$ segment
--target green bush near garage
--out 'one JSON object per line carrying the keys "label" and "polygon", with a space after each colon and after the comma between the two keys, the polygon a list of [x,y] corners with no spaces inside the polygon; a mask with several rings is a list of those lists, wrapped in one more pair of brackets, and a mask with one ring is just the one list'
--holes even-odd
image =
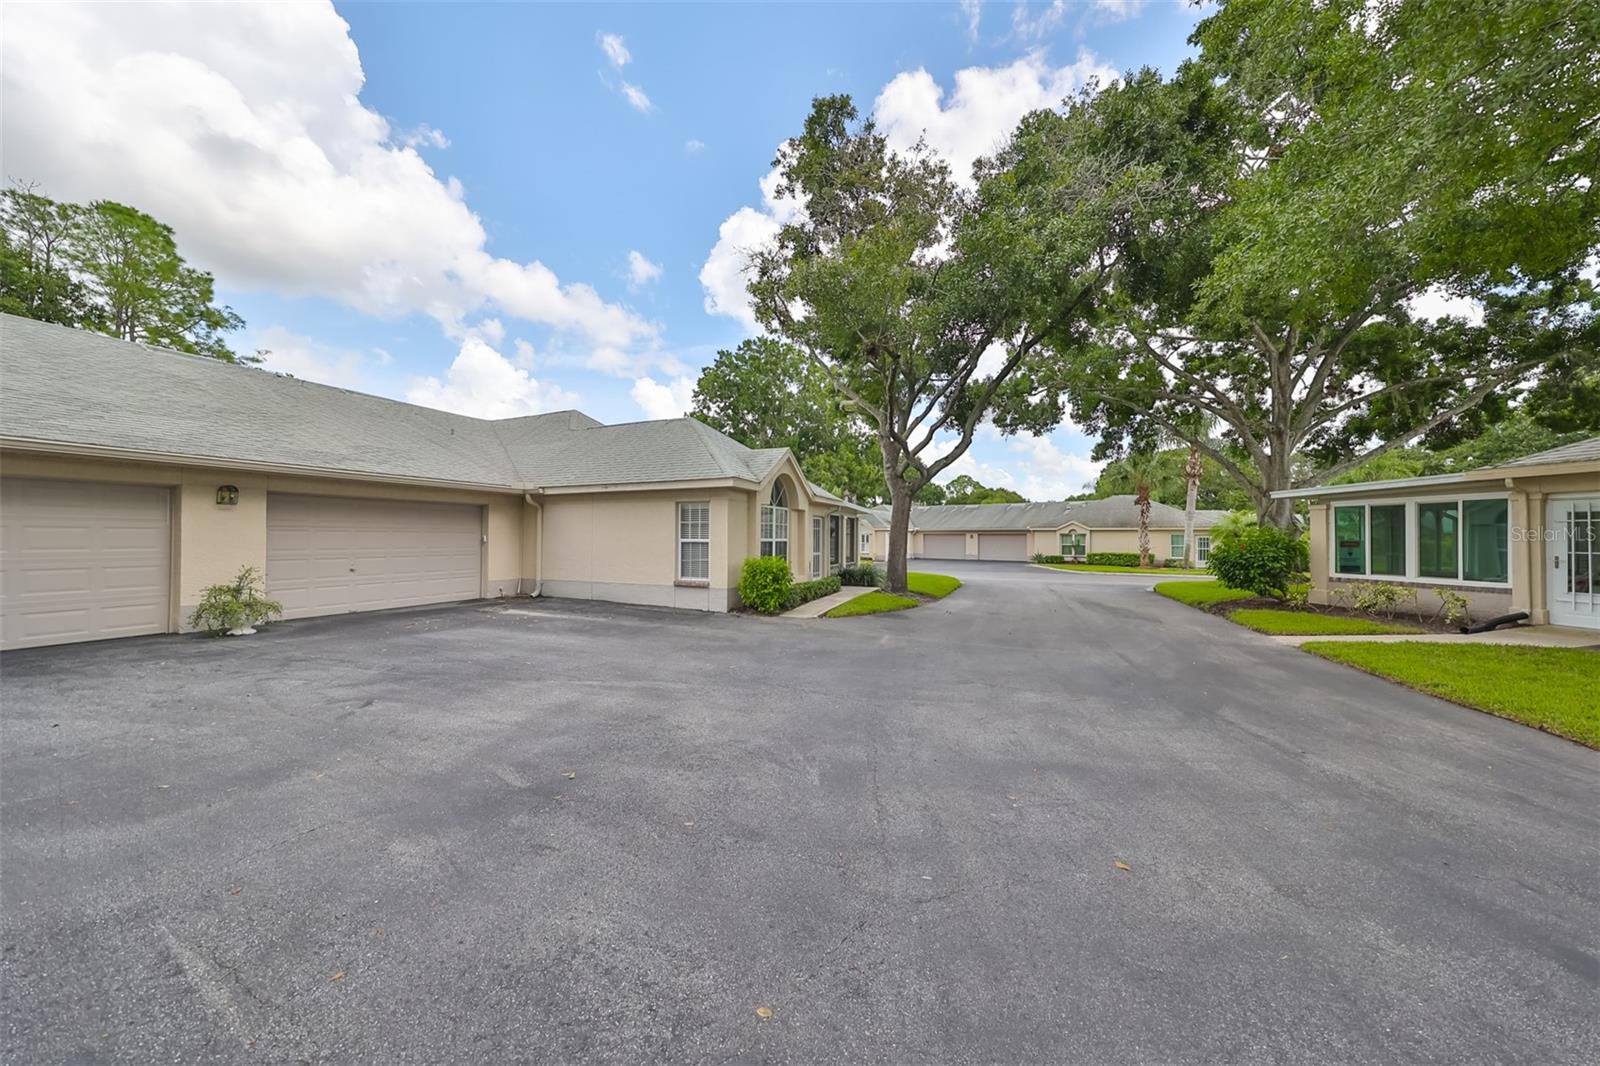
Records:
{"label": "green bush near garage", "polygon": [[870,562],[844,567],[838,573],[838,579],[843,586],[882,587],[885,577],[884,573]]}
{"label": "green bush near garage", "polygon": [[784,609],[791,610],[807,602],[838,592],[841,587],[841,578],[836,575],[828,576],[794,584],[791,588]]}
{"label": "green bush near garage", "polygon": [[777,614],[785,609],[794,586],[793,578],[787,560],[776,556],[747,558],[743,564],[738,590],[741,601],[750,609],[763,614]]}
{"label": "green bush near garage", "polygon": [[1140,555],[1136,552],[1089,552],[1085,558],[1085,562],[1090,565],[1133,567],[1140,567]]}

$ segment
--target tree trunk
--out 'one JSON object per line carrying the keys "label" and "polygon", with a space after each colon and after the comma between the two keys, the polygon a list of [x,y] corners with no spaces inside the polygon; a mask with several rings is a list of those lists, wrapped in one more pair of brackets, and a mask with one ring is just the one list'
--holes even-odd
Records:
{"label": "tree trunk", "polygon": [[1197,559],[1195,541],[1195,521],[1199,481],[1204,471],[1199,450],[1191,445],[1185,466],[1185,473],[1187,482],[1186,495],[1183,567],[1192,569]]}
{"label": "tree trunk", "polygon": [[1142,487],[1137,496],[1139,515],[1138,544],[1141,567],[1149,567],[1151,563],[1149,540],[1149,517],[1151,508],[1148,487]]}
{"label": "tree trunk", "polygon": [[891,503],[891,526],[889,532],[889,549],[886,570],[887,591],[904,594],[907,589],[907,565],[909,521],[913,497],[909,484],[903,478],[892,478],[889,484]]}

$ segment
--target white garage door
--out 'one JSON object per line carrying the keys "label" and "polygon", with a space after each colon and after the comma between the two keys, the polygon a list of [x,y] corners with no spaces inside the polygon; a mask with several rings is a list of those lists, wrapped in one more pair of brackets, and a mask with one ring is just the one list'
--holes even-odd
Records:
{"label": "white garage door", "polygon": [[283,602],[285,619],[473,599],[481,595],[480,566],[482,535],[481,507],[464,505],[269,494],[267,508],[267,587],[270,596]]}
{"label": "white garage door", "polygon": [[934,559],[961,559],[965,557],[966,534],[929,534],[923,536],[923,557]]}
{"label": "white garage door", "polygon": [[1028,557],[1027,550],[1027,536],[1024,532],[1016,534],[979,534],[978,559],[987,560],[1026,561]]}
{"label": "white garage door", "polygon": [[168,488],[0,478],[0,647],[13,648],[165,632],[168,628],[170,534],[169,529],[170,494]]}

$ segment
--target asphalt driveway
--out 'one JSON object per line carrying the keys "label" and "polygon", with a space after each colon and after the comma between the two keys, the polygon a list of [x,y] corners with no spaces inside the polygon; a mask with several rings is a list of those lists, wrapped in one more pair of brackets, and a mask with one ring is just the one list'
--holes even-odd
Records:
{"label": "asphalt driveway", "polygon": [[1141,578],[1058,573],[1002,564],[940,564],[970,583],[950,599],[903,614],[842,620],[772,621],[547,601],[508,610],[475,606],[285,624],[245,641],[168,637],[13,653],[0,658],[0,1056],[5,1061],[325,1061],[1468,1062],[1600,1062],[1600,825],[1596,755],[1564,741],[1396,688],[1152,595]]}

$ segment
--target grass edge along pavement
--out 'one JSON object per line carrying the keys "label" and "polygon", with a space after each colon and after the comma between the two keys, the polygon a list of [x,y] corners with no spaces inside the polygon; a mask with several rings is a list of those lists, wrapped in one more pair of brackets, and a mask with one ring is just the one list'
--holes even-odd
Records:
{"label": "grass edge along pavement", "polygon": [[1481,643],[1314,641],[1299,645],[1302,650],[1468,708],[1506,718],[1600,751],[1600,652],[1588,649]]}
{"label": "grass edge along pavement", "polygon": [[891,612],[914,608],[926,601],[941,599],[960,588],[962,583],[959,579],[946,575],[921,572],[908,572],[907,577],[908,595],[904,596],[877,590],[863,594],[826,612],[824,618],[839,618]]}
{"label": "grass edge along pavement", "polygon": [[1415,626],[1371,619],[1288,609],[1266,608],[1237,608],[1227,612],[1226,616],[1232,621],[1258,632],[1270,635],[1380,635],[1415,634],[1425,631]]}

